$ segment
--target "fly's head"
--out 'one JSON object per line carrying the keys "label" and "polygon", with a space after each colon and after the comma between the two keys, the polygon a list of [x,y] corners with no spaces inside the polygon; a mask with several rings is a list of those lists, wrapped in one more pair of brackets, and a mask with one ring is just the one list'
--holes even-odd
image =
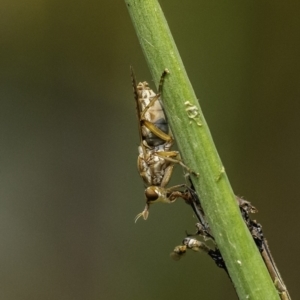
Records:
{"label": "fly's head", "polygon": [[166,203],[171,203],[175,202],[177,198],[185,198],[185,193],[178,190],[176,190],[165,188],[158,186],[149,186],[145,191],[146,198],[148,203],[150,204],[159,202]]}
{"label": "fly's head", "polygon": [[176,191],[172,191],[168,189],[157,186],[150,186],[145,189],[146,204],[144,210],[135,217],[135,223],[141,216],[145,220],[147,220],[149,213],[150,204],[159,203],[157,202],[167,203],[171,203],[175,202],[177,198],[185,196],[184,195],[184,193],[180,191],[174,190]]}
{"label": "fly's head", "polygon": [[171,203],[175,201],[174,197],[171,197],[171,194],[167,192],[169,191],[167,189],[157,186],[150,186],[146,188],[145,193],[147,203],[149,204],[161,202],[164,203]]}

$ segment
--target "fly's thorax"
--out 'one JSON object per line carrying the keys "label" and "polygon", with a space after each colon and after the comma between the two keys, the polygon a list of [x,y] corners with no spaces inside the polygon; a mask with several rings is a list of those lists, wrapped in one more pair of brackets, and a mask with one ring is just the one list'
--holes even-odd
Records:
{"label": "fly's thorax", "polygon": [[152,160],[150,164],[148,164],[149,162],[148,160],[145,165],[142,165],[147,167],[145,168],[144,169],[144,173],[147,174],[147,181],[144,180],[147,185],[161,186],[159,185],[161,185],[165,175],[166,166],[165,161],[164,161],[160,159],[154,159],[156,160]]}
{"label": "fly's thorax", "polygon": [[164,170],[162,170],[160,171],[155,173],[154,176],[150,177],[152,178],[152,184],[156,186],[160,186],[164,178],[164,174],[165,174]]}
{"label": "fly's thorax", "polygon": [[149,170],[151,174],[152,180],[152,184],[155,185],[161,185],[161,183],[164,177],[166,169],[170,164],[170,162],[163,158],[157,155],[152,155],[146,160],[146,164],[149,166]]}
{"label": "fly's thorax", "polygon": [[138,171],[143,180],[147,186],[157,186],[161,185],[165,175],[165,170],[171,163],[164,158],[157,155],[157,152],[149,148],[139,146],[139,153],[137,163]]}

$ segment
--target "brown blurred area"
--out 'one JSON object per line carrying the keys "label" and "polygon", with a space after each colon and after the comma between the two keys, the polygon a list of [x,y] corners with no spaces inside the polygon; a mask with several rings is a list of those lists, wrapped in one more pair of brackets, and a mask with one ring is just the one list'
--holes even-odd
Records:
{"label": "brown blurred area", "polygon": [[[78,300],[115,299],[132,300],[173,299],[235,299],[235,293],[225,273],[214,265],[205,254],[190,253],[179,262],[171,261],[169,254],[185,235],[185,230],[193,231],[195,221],[189,208],[179,201],[172,205],[156,205],[151,208],[149,219],[133,224],[134,216],[144,208],[143,184],[136,170],[138,137],[136,117],[129,71],[129,66],[133,64],[139,80],[152,81],[123,1],[14,1],[3,0],[1,4],[0,49],[0,241],[0,298],[7,300],[32,300],[49,299]],[[262,224],[275,260],[292,296],[296,299],[297,291],[300,242],[299,234],[300,130],[300,81],[299,3],[294,1],[235,2],[161,0],[161,4],[197,95],[235,193],[251,201],[260,211],[254,218]],[[183,183],[182,173],[178,168],[173,183]]]}

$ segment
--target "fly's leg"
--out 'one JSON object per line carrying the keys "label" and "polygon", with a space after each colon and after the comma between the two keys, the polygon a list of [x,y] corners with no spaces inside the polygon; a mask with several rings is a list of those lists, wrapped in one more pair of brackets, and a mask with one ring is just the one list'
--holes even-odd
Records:
{"label": "fly's leg", "polygon": [[147,128],[154,134],[162,140],[171,144],[173,143],[173,137],[170,135],[164,132],[160,129],[154,124],[149,121],[142,119],[141,121],[142,125],[141,123],[142,127],[143,125]]}
{"label": "fly's leg", "polygon": [[166,158],[165,159],[165,160],[175,163],[177,163],[181,165],[182,167],[186,169],[189,174],[192,174],[196,176],[197,178],[199,175],[200,174],[194,171],[184,164],[181,160],[177,159],[173,159],[168,157]]}
{"label": "fly's leg", "polygon": [[170,165],[166,168],[164,176],[161,182],[161,187],[163,187],[164,188],[168,183],[170,179],[173,172],[174,164]]}
{"label": "fly's leg", "polygon": [[179,164],[185,169],[186,169],[189,174],[193,174],[198,177],[199,175],[199,173],[197,173],[189,168],[189,167],[184,164],[179,157],[179,152],[175,151],[162,151],[160,152],[156,152],[156,155],[161,157],[167,161],[171,162],[175,164],[175,163]]}

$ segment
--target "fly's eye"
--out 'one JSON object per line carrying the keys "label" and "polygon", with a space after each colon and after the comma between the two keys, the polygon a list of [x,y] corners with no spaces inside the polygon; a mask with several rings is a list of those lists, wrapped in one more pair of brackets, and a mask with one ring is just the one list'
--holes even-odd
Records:
{"label": "fly's eye", "polygon": [[150,187],[149,187],[145,190],[145,194],[148,201],[153,201],[157,200],[159,196],[158,195],[156,191],[154,191],[156,190]]}

